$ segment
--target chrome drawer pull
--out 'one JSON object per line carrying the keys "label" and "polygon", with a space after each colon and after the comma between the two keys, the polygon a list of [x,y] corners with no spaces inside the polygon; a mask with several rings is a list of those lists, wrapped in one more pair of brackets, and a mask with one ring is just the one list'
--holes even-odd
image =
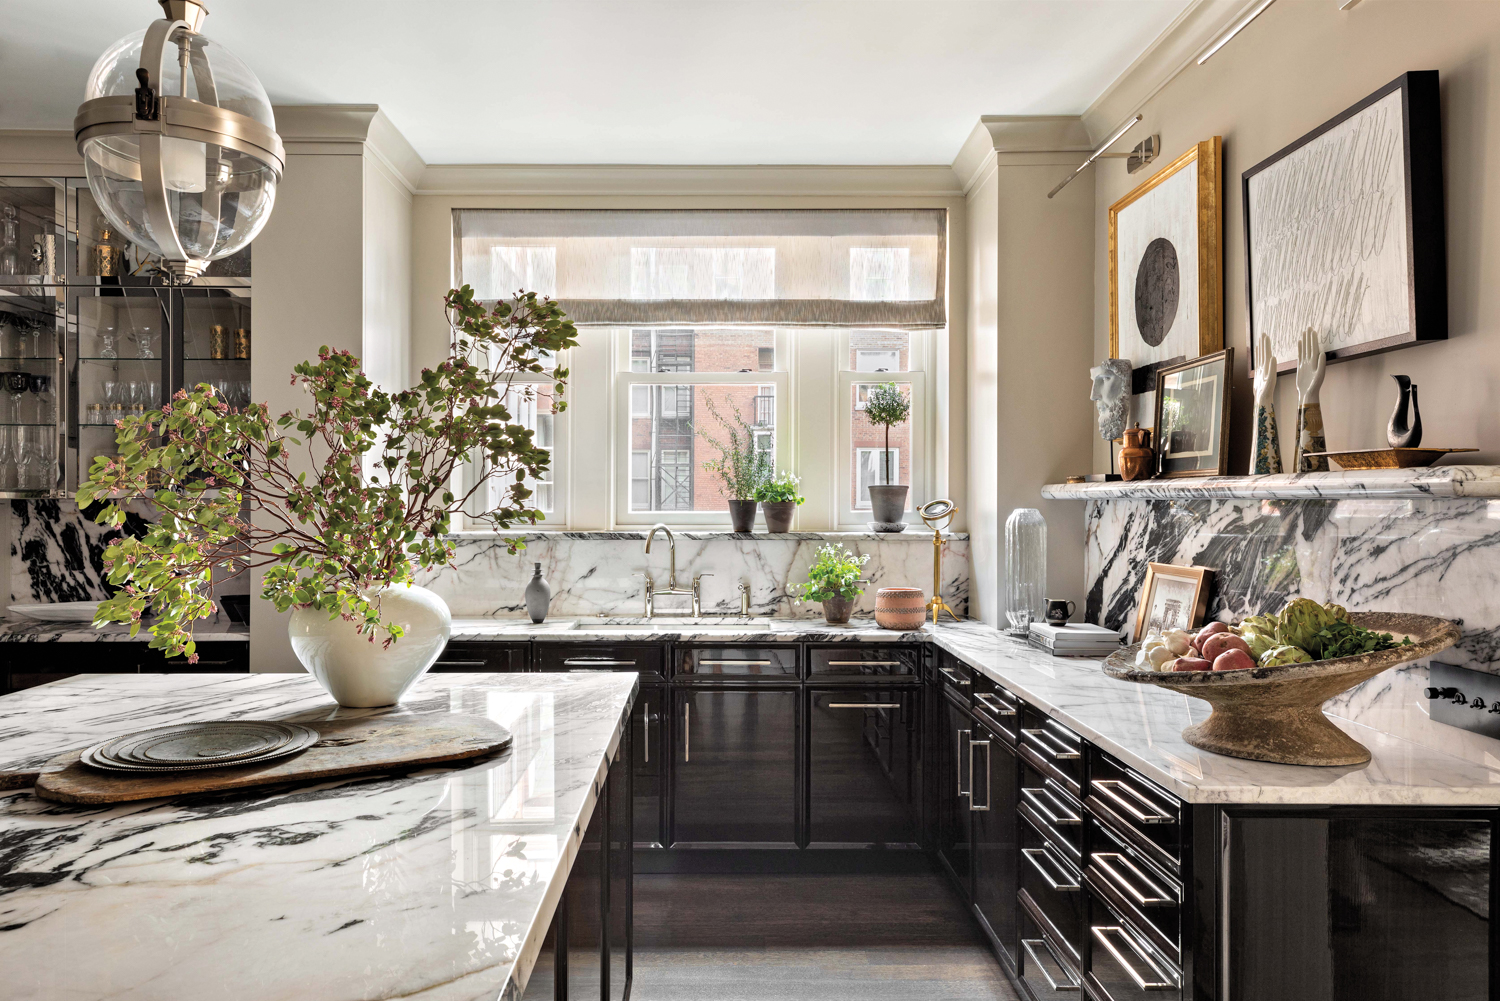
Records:
{"label": "chrome drawer pull", "polygon": [[1021,733],[1035,743],[1054,760],[1072,760],[1081,758],[1081,752],[1062,743],[1060,739],[1040,729],[1032,729],[1022,728]]}
{"label": "chrome drawer pull", "polygon": [[718,659],[714,660],[706,659],[701,659],[696,662],[701,665],[722,666],[740,665],[759,666],[771,666],[772,660],[730,660]]}
{"label": "chrome drawer pull", "polygon": [[[1051,889],[1062,892],[1075,892],[1081,889],[1080,883],[1069,882],[1070,874],[1060,861],[1054,858],[1046,848],[1028,848],[1022,850],[1023,856],[1042,877]],[[1046,858],[1064,874],[1060,877],[1048,872],[1039,859]]]}
{"label": "chrome drawer pull", "polygon": [[[1141,990],[1169,990],[1174,989],[1178,986],[1165,971],[1161,969],[1123,929],[1117,926],[1091,926],[1091,932],[1094,938],[1107,950]],[[1147,981],[1126,958],[1120,950],[1111,940],[1110,935],[1116,936],[1122,940],[1126,946],[1158,979],[1154,981]]]}
{"label": "chrome drawer pull", "polygon": [[[1044,939],[1022,939],[1021,944],[1034,965],[1046,981],[1050,990],[1055,992],[1080,990],[1080,984],[1072,980],[1071,972],[1067,966],[1058,960],[1049,943]],[[1035,946],[1041,946],[1066,978],[1068,982],[1058,983],[1047,970],[1035,951]]]}
{"label": "chrome drawer pull", "polygon": [[971,681],[962,677],[963,676],[947,668],[940,668],[940,673],[948,680],[955,685],[965,687],[971,685]]}
{"label": "chrome drawer pull", "polygon": [[[487,667],[487,662],[482,660],[437,660],[432,667],[471,668],[482,670]],[[220,662],[210,662],[199,660],[198,665],[217,663]]]}
{"label": "chrome drawer pull", "polygon": [[1014,707],[1005,705],[989,693],[976,693],[975,698],[987,709],[997,716],[1013,716],[1018,713]]}
{"label": "chrome drawer pull", "polygon": [[[1176,818],[1158,810],[1154,804],[1132,786],[1119,780],[1093,780],[1090,787],[1097,789],[1103,796],[1138,822],[1144,824],[1172,823]],[[1146,809],[1138,808],[1121,795],[1122,791],[1129,793],[1131,797]]]}
{"label": "chrome drawer pull", "polygon": [[1082,818],[1068,810],[1066,806],[1046,790],[1034,787],[1025,787],[1021,789],[1021,797],[1050,823],[1057,826],[1078,825],[1082,824]]}
{"label": "chrome drawer pull", "polygon": [[827,661],[828,666],[894,666],[896,667],[905,666],[904,662],[900,661],[847,660],[839,661]]}
{"label": "chrome drawer pull", "polygon": [[606,658],[571,658],[563,660],[563,665],[568,667],[597,668],[622,666],[633,667],[637,663],[633,660],[618,660]]}
{"label": "chrome drawer pull", "polygon": [[[1122,891],[1138,905],[1143,907],[1170,904],[1174,905],[1178,902],[1169,892],[1158,886],[1129,859],[1119,853],[1105,852],[1094,852],[1091,856],[1095,865],[1115,888]],[[1146,887],[1145,891],[1140,890],[1115,869],[1114,864],[1128,869],[1139,882]]]}
{"label": "chrome drawer pull", "polygon": [[[958,785],[957,794],[962,797],[971,794],[963,788],[964,770],[962,765],[964,744],[967,738],[971,736],[972,730],[956,730],[957,736],[957,743],[956,760],[959,766],[956,768]],[[970,754],[970,771],[972,774],[972,748]]]}
{"label": "chrome drawer pull", "polygon": [[[990,742],[988,740],[978,741],[971,740],[969,762],[970,812],[988,812],[991,808],[990,802],[991,796]],[[986,797],[984,806],[976,806],[976,800],[972,793],[975,787],[974,782],[974,748],[982,746],[985,750],[986,756],[985,776],[986,780]]]}
{"label": "chrome drawer pull", "polygon": [[690,761],[690,711],[691,705],[689,703],[684,705],[684,762]]}
{"label": "chrome drawer pull", "polygon": [[900,704],[892,703],[829,703],[827,708],[834,709],[867,709],[890,710],[900,708]]}

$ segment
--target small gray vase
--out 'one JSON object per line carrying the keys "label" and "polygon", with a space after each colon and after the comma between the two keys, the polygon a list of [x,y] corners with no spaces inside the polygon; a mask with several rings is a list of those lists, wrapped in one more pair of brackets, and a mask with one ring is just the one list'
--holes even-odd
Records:
{"label": "small gray vase", "polygon": [[543,622],[549,610],[552,589],[542,574],[540,562],[534,564],[534,573],[524,592],[525,603],[529,617],[534,624]]}

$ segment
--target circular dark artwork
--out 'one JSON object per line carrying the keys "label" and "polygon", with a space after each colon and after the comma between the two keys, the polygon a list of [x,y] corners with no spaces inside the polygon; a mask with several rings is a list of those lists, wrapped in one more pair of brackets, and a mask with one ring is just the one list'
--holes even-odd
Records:
{"label": "circular dark artwork", "polygon": [[1152,347],[1159,346],[1164,340],[1174,321],[1178,308],[1180,289],[1179,265],[1176,249],[1167,238],[1156,238],[1148,245],[1139,264],[1135,286],[1135,306],[1137,327],[1143,340]]}

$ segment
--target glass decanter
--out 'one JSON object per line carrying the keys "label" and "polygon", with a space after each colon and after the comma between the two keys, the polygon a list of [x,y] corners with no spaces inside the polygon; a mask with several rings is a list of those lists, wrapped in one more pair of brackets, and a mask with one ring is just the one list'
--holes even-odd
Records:
{"label": "glass decanter", "polygon": [[1047,529],[1045,520],[1038,510],[1030,508],[1018,508],[1007,519],[1005,530],[1006,560],[1003,584],[1005,623],[1012,634],[1025,635],[1034,621],[1040,621],[1044,618],[1047,577]]}

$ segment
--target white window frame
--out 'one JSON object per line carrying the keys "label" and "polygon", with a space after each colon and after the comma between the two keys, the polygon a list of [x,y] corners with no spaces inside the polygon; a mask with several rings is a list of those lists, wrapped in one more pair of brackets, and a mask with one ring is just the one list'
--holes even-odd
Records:
{"label": "white window frame", "polygon": [[[569,404],[568,409],[554,415],[551,478],[553,486],[553,511],[546,514],[534,526],[524,521],[512,526],[511,530],[542,529],[555,530],[567,527],[568,474],[571,458],[570,419],[573,403],[572,395],[565,392],[564,398]],[[527,385],[553,387],[554,381],[550,376],[529,374],[524,377],[519,375],[511,380],[511,389],[520,389]],[[472,483],[480,466],[477,457],[458,469],[459,488],[466,491]],[[475,514],[466,513],[456,521],[463,530],[486,530],[492,525],[483,519],[480,511]],[[568,354],[566,350],[560,363],[565,368],[569,367]]]}
{"label": "white window frame", "polygon": [[[664,522],[673,527],[710,526],[728,528],[728,511],[632,511],[630,503],[631,478],[628,465],[631,452],[631,387],[638,385],[744,385],[754,387],[773,386],[775,391],[775,460],[778,467],[785,467],[792,455],[790,444],[795,438],[792,382],[788,368],[791,335],[785,330],[773,330],[776,359],[775,371],[725,372],[681,372],[651,373],[631,371],[631,329],[616,328],[613,332],[612,356],[614,373],[614,452],[617,469],[623,463],[627,471],[625,476],[616,478],[614,493],[614,523],[619,526],[641,526]],[[701,468],[701,462],[710,457],[695,447],[695,476],[710,475]],[[570,414],[577,405],[570,401]],[[690,325],[682,325],[682,329],[692,329]]]}
{"label": "white window frame", "polygon": [[863,384],[876,385],[888,382],[911,385],[912,412],[909,422],[911,426],[910,488],[905,519],[908,523],[920,523],[916,511],[930,496],[931,485],[936,482],[936,448],[930,410],[929,373],[935,369],[936,331],[915,330],[910,332],[908,371],[876,373],[855,371],[853,367],[853,331],[840,331],[838,336],[836,389],[837,441],[833,482],[836,529],[847,531],[869,530],[870,510],[854,508],[853,493],[855,485],[853,422],[855,386]]}

